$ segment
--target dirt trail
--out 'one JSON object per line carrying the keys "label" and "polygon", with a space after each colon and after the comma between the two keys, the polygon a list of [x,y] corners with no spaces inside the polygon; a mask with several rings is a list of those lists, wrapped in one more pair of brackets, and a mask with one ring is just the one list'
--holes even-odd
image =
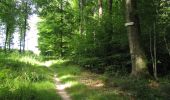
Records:
{"label": "dirt trail", "polygon": [[48,69],[54,73],[54,79],[53,77],[55,84],[57,94],[59,94],[63,100],[71,100],[70,95],[65,91],[65,87],[66,88],[64,84],[62,84],[56,73],[57,72],[53,72],[55,71],[53,70],[49,67],[53,64],[52,63],[51,61],[46,61],[43,65],[48,68]]}
{"label": "dirt trail", "polygon": [[64,100],[71,100],[70,96],[69,95],[65,90],[65,88],[64,84],[62,84],[57,76],[57,74],[55,74],[54,77],[55,84],[57,92],[57,94],[59,94],[62,98]]}

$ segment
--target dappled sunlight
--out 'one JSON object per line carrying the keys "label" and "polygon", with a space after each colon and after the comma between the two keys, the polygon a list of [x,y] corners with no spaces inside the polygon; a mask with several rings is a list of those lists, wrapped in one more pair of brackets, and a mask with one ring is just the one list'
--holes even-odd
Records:
{"label": "dappled sunlight", "polygon": [[65,62],[65,60],[47,60],[49,61],[42,62],[41,65],[43,66],[50,67],[55,64],[61,64]]}
{"label": "dappled sunlight", "polygon": [[68,82],[64,84],[57,85],[57,89],[59,90],[63,90],[67,88],[69,88],[73,86],[79,84],[76,82]]}
{"label": "dappled sunlight", "polygon": [[69,61],[67,60],[60,59],[56,61],[56,64],[64,64],[62,63]]}
{"label": "dappled sunlight", "polygon": [[65,83],[62,84],[60,78],[57,77],[57,75],[55,75],[54,79],[57,84],[56,85],[56,89],[59,90],[63,90],[67,88],[69,88],[77,84],[79,84],[75,81],[69,81]]}
{"label": "dappled sunlight", "polygon": [[57,75],[56,73],[54,76],[54,79],[57,92],[63,99],[64,100],[71,100],[70,96],[68,95],[70,94],[66,94],[68,93],[64,90],[67,88],[71,87],[76,84],[78,83],[76,82],[68,82],[64,84],[63,85]]}
{"label": "dappled sunlight", "polygon": [[85,78],[86,77],[83,77],[79,79],[80,83],[81,83],[94,88],[99,88],[104,86],[104,84],[101,80],[97,80],[89,77]]}
{"label": "dappled sunlight", "polygon": [[136,58],[136,63],[140,68],[141,69],[146,68],[146,63],[142,57],[140,56]]}
{"label": "dappled sunlight", "polygon": [[43,66],[48,67],[52,67],[52,65],[58,64],[56,65],[62,64],[68,60],[56,59],[58,60],[50,60],[43,62],[39,63]]}
{"label": "dappled sunlight", "polygon": [[149,80],[148,88],[149,87],[154,89],[158,89],[160,86],[160,85],[157,81],[151,80]]}
{"label": "dappled sunlight", "polygon": [[68,74],[70,75],[65,75],[60,77],[59,79],[61,80],[65,80],[66,79],[75,77],[75,76]]}
{"label": "dappled sunlight", "polygon": [[43,63],[44,66],[49,67],[55,62],[52,61],[47,61]]}
{"label": "dappled sunlight", "polygon": [[15,52],[13,53],[0,58],[0,68],[1,66],[0,75],[0,85],[0,100],[62,100],[56,91],[55,85],[52,79],[53,73],[46,68],[45,69],[42,65],[44,62],[37,56],[30,54],[31,55],[25,54],[21,54],[21,55],[17,52]]}
{"label": "dappled sunlight", "polygon": [[61,64],[65,62],[65,60],[51,60],[42,62],[37,60],[33,57],[28,56],[24,56],[24,57],[19,58],[19,61],[32,64],[33,65],[37,65],[41,66],[50,67],[54,64]]}
{"label": "dappled sunlight", "polygon": [[99,78],[99,76],[93,73],[87,72],[83,72],[85,73],[82,73],[81,77],[80,77],[77,79],[81,82],[80,83],[87,85],[85,86],[89,86],[95,88],[100,88],[104,87],[105,84],[104,83],[102,80],[97,78],[98,76]]}
{"label": "dappled sunlight", "polygon": [[41,65],[41,62],[38,61],[34,58],[27,56],[23,56],[25,57],[21,57],[19,60],[19,61],[32,64],[33,65]]}

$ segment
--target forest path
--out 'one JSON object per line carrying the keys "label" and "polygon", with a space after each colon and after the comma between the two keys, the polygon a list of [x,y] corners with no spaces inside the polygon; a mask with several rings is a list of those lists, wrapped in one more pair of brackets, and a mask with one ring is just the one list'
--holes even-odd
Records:
{"label": "forest path", "polygon": [[55,74],[54,77],[55,84],[57,92],[62,98],[64,100],[71,100],[70,96],[65,90],[65,85],[61,83],[59,77],[58,79],[57,74]]}
{"label": "forest path", "polygon": [[62,99],[63,100],[72,100],[70,96],[65,90],[66,87],[64,83],[63,85],[58,77],[57,72],[56,72],[51,68],[50,68],[53,63],[50,61],[46,61],[44,64],[44,66],[48,68],[48,69],[54,73],[54,75],[53,79],[55,83],[56,91],[56,93],[60,95]]}

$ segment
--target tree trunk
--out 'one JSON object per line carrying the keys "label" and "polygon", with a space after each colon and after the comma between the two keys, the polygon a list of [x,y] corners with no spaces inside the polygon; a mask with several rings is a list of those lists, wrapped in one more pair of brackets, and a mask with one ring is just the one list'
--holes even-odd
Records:
{"label": "tree trunk", "polygon": [[132,66],[132,70],[131,75],[136,77],[140,77],[143,76],[148,75],[146,60],[145,54],[141,47],[139,35],[140,35],[140,29],[139,18],[137,12],[137,0],[126,0],[126,22],[128,22],[124,25],[128,28],[127,29],[129,41],[130,52],[131,56]]}
{"label": "tree trunk", "polygon": [[[107,26],[106,30],[107,34],[107,39],[106,42],[107,40],[106,48],[107,54],[105,55],[110,56],[111,56],[112,52],[111,54],[112,50],[112,44],[111,44],[113,32],[113,27],[112,20],[113,22],[112,17],[112,9],[113,3],[112,5],[113,1],[114,0],[108,0],[108,13],[107,11],[108,15],[108,19],[106,19],[107,21]],[[112,62],[109,58],[108,63],[109,64],[110,63],[111,65]]]}
{"label": "tree trunk", "polygon": [[83,0],[79,0],[79,6],[80,12],[79,10],[80,18],[80,30],[79,28],[81,36],[83,35],[83,30],[84,32],[83,26],[84,28],[83,24],[84,26],[84,13],[83,8],[84,4]]}
{"label": "tree trunk", "polygon": [[[60,57],[63,57],[63,27],[61,27],[60,40],[60,50],[61,48],[60,53]],[[61,24],[63,24],[63,0],[61,0],[61,6],[60,4],[61,14]]]}
{"label": "tree trunk", "polygon": [[102,0],[98,0],[98,4],[99,12],[99,18],[101,18],[103,13]]}
{"label": "tree trunk", "polygon": [[20,49],[19,51],[21,54],[22,50],[22,27],[20,27]]}
{"label": "tree trunk", "polygon": [[12,50],[11,49],[11,33],[9,33],[8,36],[8,51]]}
{"label": "tree trunk", "polygon": [[109,15],[112,15],[112,12],[113,0],[108,0],[108,7]]}
{"label": "tree trunk", "polygon": [[5,52],[7,51],[7,45],[8,39],[9,35],[8,37],[9,33],[9,27],[7,23],[6,25],[6,36],[4,48]]}
{"label": "tree trunk", "polygon": [[153,70],[154,74],[154,77],[157,81],[158,80],[157,73],[157,47],[156,46],[157,42],[155,41],[157,41],[156,36],[157,35],[156,32],[156,26],[154,22],[154,38],[153,36],[154,42],[153,50],[154,56],[153,66],[154,72]]}
{"label": "tree trunk", "polygon": [[28,11],[28,5],[26,1],[25,4],[25,12],[24,25],[24,29],[23,40],[24,38],[23,43],[23,52],[25,52],[25,45],[26,37],[27,25]]}

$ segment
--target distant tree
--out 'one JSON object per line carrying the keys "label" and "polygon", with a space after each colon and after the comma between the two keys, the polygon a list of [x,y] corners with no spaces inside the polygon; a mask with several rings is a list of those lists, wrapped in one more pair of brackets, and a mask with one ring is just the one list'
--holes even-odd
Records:
{"label": "distant tree", "polygon": [[13,39],[12,37],[15,30],[16,20],[16,13],[15,15],[16,11],[16,2],[12,0],[8,0],[10,1],[2,1],[0,7],[2,7],[1,11],[2,13],[0,14],[2,22],[5,23],[6,30],[5,33],[5,40],[4,49],[6,53],[7,49],[10,50],[11,48],[12,39]]}

